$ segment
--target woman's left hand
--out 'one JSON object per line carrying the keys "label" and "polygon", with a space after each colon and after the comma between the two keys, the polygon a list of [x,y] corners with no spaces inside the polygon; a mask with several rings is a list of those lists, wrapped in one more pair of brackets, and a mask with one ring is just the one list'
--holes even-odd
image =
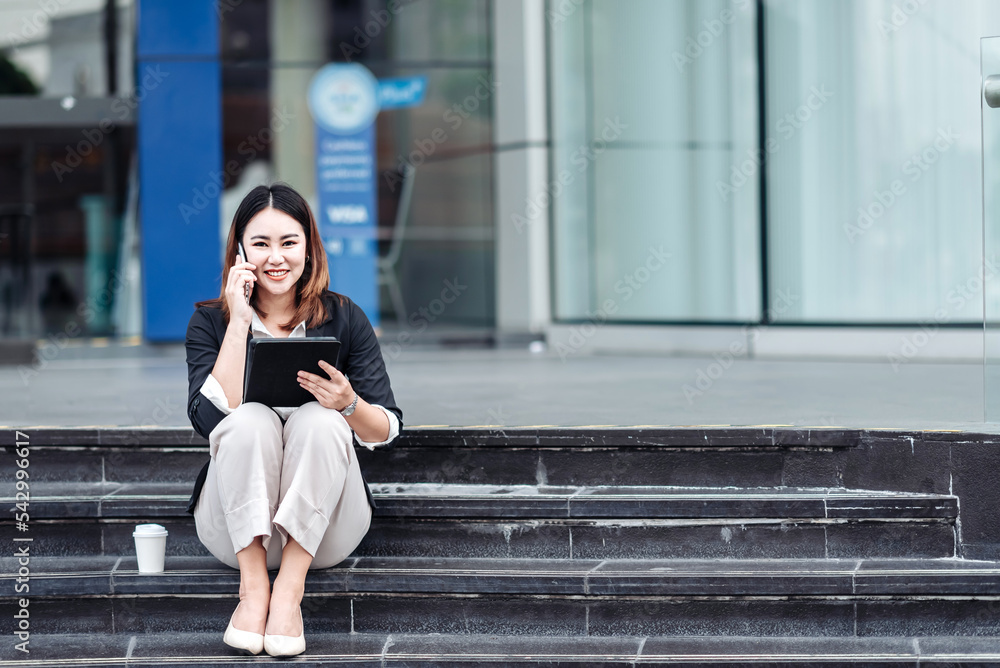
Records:
{"label": "woman's left hand", "polygon": [[300,386],[310,392],[322,406],[336,410],[342,410],[353,402],[355,393],[348,379],[335,367],[320,359],[319,365],[330,377],[324,378],[315,374],[300,370],[297,375]]}

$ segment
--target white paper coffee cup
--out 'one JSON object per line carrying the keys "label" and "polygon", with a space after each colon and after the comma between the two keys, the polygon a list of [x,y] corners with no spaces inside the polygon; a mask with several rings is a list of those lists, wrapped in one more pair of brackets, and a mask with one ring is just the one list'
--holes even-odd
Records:
{"label": "white paper coffee cup", "polygon": [[168,532],[163,526],[156,524],[138,524],[133,534],[135,542],[138,566],[138,571],[144,573],[158,573],[164,571],[165,549]]}

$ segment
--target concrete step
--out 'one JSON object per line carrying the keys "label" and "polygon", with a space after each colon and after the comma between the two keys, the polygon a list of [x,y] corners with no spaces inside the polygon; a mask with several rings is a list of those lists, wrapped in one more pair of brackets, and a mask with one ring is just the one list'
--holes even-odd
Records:
{"label": "concrete step", "polygon": [[[941,559],[852,560],[848,559],[696,560],[613,560],[398,558],[359,557],[349,559],[335,568],[310,571],[305,590],[315,593],[369,593],[467,595],[618,596],[796,596],[825,597],[1000,596],[1000,562]],[[33,596],[193,595],[202,596],[233,593],[238,582],[238,572],[209,557],[168,557],[163,574],[138,573],[135,557],[30,557],[30,590]],[[19,569],[16,557],[1,557],[4,592],[13,592]]]}
{"label": "concrete step", "polygon": [[[505,430],[440,428],[407,429],[393,449],[371,452],[359,447],[358,454],[367,478],[372,483],[433,483],[527,485],[659,485],[768,487],[773,486],[844,486],[825,470],[822,484],[813,480],[815,473],[801,458],[816,455],[826,459],[834,451],[856,449],[868,432],[837,429],[824,430],[755,428],[673,429],[518,428]],[[207,459],[207,443],[188,429],[124,428],[85,428],[0,430],[3,443],[28,443],[31,449],[32,480],[58,482],[192,482]]]}
{"label": "concrete step", "polygon": [[[934,440],[963,442],[969,439],[997,441],[1000,435],[950,431],[919,431],[863,429],[831,427],[755,426],[607,426],[557,427],[553,426],[519,427],[488,426],[478,427],[423,426],[407,425],[395,447],[526,447],[559,448],[570,446],[599,447],[607,446],[710,447],[857,447],[863,443],[882,439],[922,441],[932,432]],[[4,443],[25,442],[32,446],[143,447],[200,447],[208,443],[189,428],[175,427],[94,425],[79,427],[0,427],[0,436]]]}
{"label": "concrete step", "polygon": [[[360,464],[369,483],[425,483],[576,486],[643,485],[706,487],[843,486],[834,469],[815,467],[831,458],[830,448],[754,446],[695,448],[691,446],[622,445],[590,446],[566,441],[562,447],[477,445],[445,446],[423,444],[373,452],[357,447]],[[185,447],[120,445],[112,446],[37,446],[31,447],[32,480],[51,482],[192,482],[209,458],[207,445]],[[942,491],[921,489],[910,491]]]}
{"label": "concrete step", "polygon": [[[829,487],[964,495],[975,501],[970,520],[986,529],[990,518],[976,516],[980,498],[988,495],[977,476],[990,465],[1000,436],[959,432],[728,427],[712,428],[406,428],[394,449],[373,452],[357,449],[364,473],[370,483],[428,483],[560,486],[606,486],[639,485],[704,487]],[[133,427],[39,428],[0,429],[0,438],[9,452],[13,443],[29,444],[32,482],[192,482],[208,458],[206,442],[189,429]]]}
{"label": "concrete step", "polygon": [[[948,495],[888,492],[884,491],[810,488],[708,488],[653,486],[564,486],[383,483],[371,485],[379,516],[402,518],[472,518],[593,519],[597,518],[674,519],[711,518],[745,519],[766,518],[862,519],[955,519],[958,514],[957,498]],[[181,483],[35,482],[31,486],[31,506],[33,519],[169,516],[184,516],[193,485]],[[16,496],[13,481],[0,484],[0,503],[13,504]]]}
{"label": "concrete step", "polygon": [[[426,556],[430,553],[467,558],[629,559],[696,558],[748,559],[753,558],[942,558],[955,556],[955,526],[941,521],[817,520],[767,519],[743,520],[547,520],[403,519],[375,518],[369,531],[353,556]],[[31,535],[37,539],[37,553],[49,556],[134,555],[132,533],[137,523],[156,522],[168,529],[167,554],[171,556],[202,556],[208,554],[196,534],[193,519],[152,516],[121,519],[37,521],[31,525]],[[0,531],[14,532],[10,522],[0,522]]]}
{"label": "concrete step", "polygon": [[[301,609],[309,632],[410,633],[476,633],[496,635],[622,636],[629,635],[803,637],[902,637],[928,635],[972,637],[1000,636],[997,596],[918,595],[914,596],[670,596],[648,595],[623,597],[603,595],[453,594],[362,592],[313,592],[308,589]],[[112,596],[31,596],[29,608],[31,619],[48,633],[153,633],[222,632],[238,600],[235,580],[228,591],[209,594],[153,594],[119,593]],[[13,616],[18,604],[5,602]]]}
{"label": "concrete step", "polygon": [[[1000,659],[1000,637],[966,638],[940,637],[869,638],[755,638],[751,637],[707,638],[656,636],[591,637],[496,636],[477,634],[453,634],[433,635],[409,634],[307,633],[307,651],[293,660],[295,665],[316,666],[346,663],[357,666],[463,666],[480,665],[559,666],[596,665],[612,667],[659,666],[702,668],[721,666],[863,666],[995,665]],[[239,655],[222,643],[222,631],[217,633],[83,634],[36,634],[30,640],[31,653],[14,658],[10,642],[3,645],[0,666],[149,666],[180,665],[201,667],[269,662],[266,654],[256,658]]]}
{"label": "concrete step", "polygon": [[[955,557],[957,499],[946,495],[801,488],[743,489],[704,489],[657,487],[559,487],[421,484],[379,485],[372,486],[379,507],[371,528],[355,556],[424,556],[544,558],[758,558]],[[31,486],[31,534],[38,539],[39,553],[49,556],[134,554],[131,533],[136,523],[156,521],[169,529],[168,555],[177,556],[207,555],[194,530],[193,520],[185,511],[191,486],[184,483],[35,483]],[[0,485],[0,501],[13,508],[13,484]]]}

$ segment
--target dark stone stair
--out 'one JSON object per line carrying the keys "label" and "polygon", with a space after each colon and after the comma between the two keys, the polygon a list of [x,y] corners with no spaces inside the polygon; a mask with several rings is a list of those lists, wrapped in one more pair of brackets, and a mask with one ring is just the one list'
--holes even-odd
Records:
{"label": "dark stone stair", "polygon": [[[735,489],[652,487],[560,487],[385,483],[372,485],[378,508],[372,528],[355,556],[426,556],[428,544],[450,557],[611,558],[714,557],[741,558],[796,557],[947,557],[955,555],[955,525],[958,515],[957,499],[948,495],[801,488]],[[186,483],[94,482],[36,482],[32,487],[33,530],[49,556],[132,553],[131,531],[138,522],[156,521],[169,529],[168,554],[180,556],[208,555],[195,534],[193,519],[185,513],[191,485]],[[0,485],[0,503],[13,506],[13,484]],[[169,453],[150,456],[151,463],[169,457]]]}
{"label": "dark stone stair", "polygon": [[[611,667],[658,666],[704,668],[723,666],[837,666],[881,665],[907,667],[928,666],[990,666],[1000,662],[998,638],[956,639],[948,637],[894,638],[702,638],[642,636],[602,637],[521,637],[461,634],[359,634],[315,633],[308,636],[306,654],[287,661],[304,667],[343,664],[365,667],[399,666],[416,667],[446,666],[453,668],[478,665],[563,666],[589,665]],[[41,635],[30,659],[0,660],[0,666],[151,666],[180,665],[198,667],[271,663],[269,656],[249,657],[228,653],[216,634],[194,633],[113,636],[109,639],[88,635]]]}
{"label": "dark stone stair", "polygon": [[[403,633],[472,633],[506,635],[622,636],[627,635],[806,637],[910,637],[951,634],[957,637],[1000,636],[1000,563],[953,560],[635,560],[628,561],[392,558],[358,558],[334,568],[310,572],[303,611],[308,627],[316,632]],[[239,574],[209,557],[168,557],[164,574],[138,574],[134,557],[35,558],[31,562],[31,611],[51,632],[56,619],[60,633],[148,633],[220,630],[235,604]],[[4,557],[0,566],[6,574],[15,571],[14,559]],[[13,575],[0,579],[5,590],[13,590]]]}
{"label": "dark stone stair", "polygon": [[[956,519],[957,499],[945,495],[862,491],[839,489],[780,488],[702,488],[635,486],[628,487],[512,486],[437,484],[382,484],[371,485],[380,517],[510,518],[514,517],[583,519],[606,518],[670,519],[685,518],[801,518],[826,519],[899,518]],[[32,505],[36,518],[115,518],[184,515],[192,485],[180,483],[63,483],[40,482],[32,485]],[[13,502],[14,484],[0,484],[0,502]]]}
{"label": "dark stone stair", "polygon": [[[422,666],[513,665],[988,665],[1000,662],[1000,486],[995,484],[1000,437],[984,433],[757,428],[410,429],[389,452],[358,451],[379,505],[371,530],[355,554],[338,567],[310,572],[303,607],[309,649],[295,663]],[[214,665],[266,661],[234,655],[221,643],[221,634],[237,599],[238,573],[207,555],[185,510],[194,478],[207,458],[207,443],[185,429],[22,429],[30,445],[31,520],[28,532],[18,533],[11,518],[0,520],[3,530],[30,546],[31,655],[14,653],[14,635],[0,652],[0,665]],[[164,574],[138,574],[131,534],[136,522],[161,522],[171,531]],[[13,548],[0,558],[0,600],[15,610]],[[0,478],[0,497],[13,510],[13,477]],[[10,460],[15,431],[0,430]]]}
{"label": "dark stone stair", "polygon": [[[930,596],[1000,596],[1000,563],[951,559],[925,560],[908,559],[888,560],[716,560],[617,560],[409,558],[359,557],[329,569],[311,571],[306,582],[309,593],[400,593],[462,595],[631,596],[827,596],[850,597],[923,595]],[[135,556],[31,557],[31,594],[43,596],[78,595],[82,596],[198,594],[211,595],[232,593],[239,572],[217,562],[213,557],[168,557],[164,574],[146,574],[137,572]],[[15,557],[2,557],[0,580],[12,590],[17,568]]]}

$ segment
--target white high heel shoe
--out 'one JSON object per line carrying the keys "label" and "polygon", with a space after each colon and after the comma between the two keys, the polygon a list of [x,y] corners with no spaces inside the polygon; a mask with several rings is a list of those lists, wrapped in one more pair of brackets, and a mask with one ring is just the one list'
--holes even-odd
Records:
{"label": "white high heel shoe", "polygon": [[[223,637],[224,643],[236,649],[244,651],[254,655],[258,654],[264,649],[264,635],[257,633],[241,630],[234,627],[232,621],[232,616]],[[233,615],[235,617],[235,609]]]}
{"label": "white high heel shoe", "polygon": [[302,630],[298,636],[294,636],[274,635],[265,633],[263,637],[263,647],[267,654],[275,657],[286,656],[294,656],[305,652],[304,625],[302,621],[301,608],[299,608],[298,613]]}

